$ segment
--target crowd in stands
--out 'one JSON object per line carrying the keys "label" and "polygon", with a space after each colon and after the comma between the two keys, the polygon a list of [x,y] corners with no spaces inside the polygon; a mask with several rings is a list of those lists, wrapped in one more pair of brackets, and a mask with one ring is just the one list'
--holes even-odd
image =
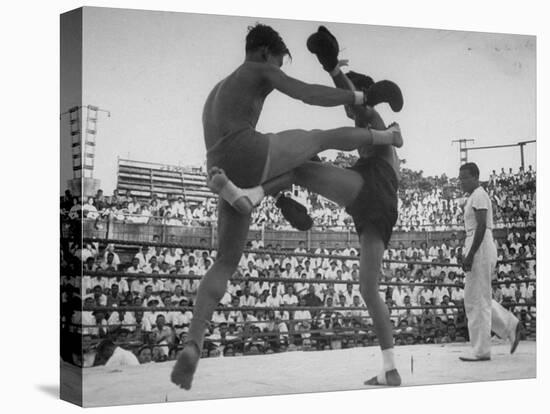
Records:
{"label": "crowd in stands", "polygon": [[[216,218],[216,199],[210,198],[202,203],[186,203],[183,197],[179,196],[169,199],[161,199],[155,193],[150,200],[139,199],[129,191],[122,195],[115,189],[112,196],[108,197],[99,189],[95,197],[90,197],[82,203],[68,191],[61,201],[61,213],[71,218],[81,215],[89,219],[111,219],[119,222],[159,224],[179,226],[186,225],[210,225]],[[462,207],[466,200],[460,191],[457,179],[449,179],[445,176],[424,178],[421,173],[416,173],[404,168],[399,193],[399,217],[395,227],[395,231],[438,231],[451,229],[458,230],[463,227]],[[536,218],[536,173],[530,165],[525,172],[522,167],[515,173],[510,169],[506,173],[503,168],[499,174],[493,171],[488,182],[484,186],[493,200],[495,228],[503,228],[535,226]],[[354,227],[352,221],[342,208],[316,194],[310,194],[305,191],[297,191],[302,196],[298,199],[307,206],[317,228],[329,228],[335,231]],[[266,197],[253,213],[253,228],[262,227],[287,230],[291,228],[282,216],[272,197]]]}
{"label": "crowd in stands", "polygon": [[[245,253],[210,324],[203,356],[208,357],[279,352],[300,349],[334,349],[377,344],[371,320],[358,289],[359,272],[358,251],[350,245],[325,247],[322,241],[317,248],[307,249],[303,240],[295,250],[285,251],[278,245],[266,245],[259,237],[248,245],[260,253]],[[206,240],[201,240],[201,249],[164,248],[143,246],[138,250],[122,246],[70,243],[62,248],[62,324],[66,330],[82,336],[84,355],[71,355],[74,363],[90,366],[100,363],[93,351],[99,341],[109,340],[134,353],[141,363],[174,359],[187,332],[200,280],[180,276],[201,276],[212,266],[217,253],[210,249]],[[461,242],[453,235],[450,239],[435,243],[419,242],[388,247],[384,258],[403,262],[384,262],[382,281],[379,292],[389,308],[396,344],[440,343],[468,340],[467,324],[463,309],[463,272],[460,267],[463,254]],[[522,261],[512,264],[499,264],[496,278],[503,284],[494,287],[493,298],[508,307],[525,323],[527,336],[535,336],[536,301],[535,278],[536,266],[534,261]],[[510,232],[508,238],[498,241],[499,260],[528,258],[535,256],[535,232]],[[82,265],[84,274],[97,271],[120,271],[125,273],[110,277],[98,275],[78,277]],[[336,259],[299,256],[303,253],[332,254]],[[256,310],[239,310],[234,308],[252,306]],[[278,281],[261,280],[268,277],[282,279]],[[416,286],[411,283],[426,283],[428,286]],[[174,306],[189,308],[174,311]],[[432,263],[420,265],[416,261]],[[122,310],[131,305],[133,310]]]}

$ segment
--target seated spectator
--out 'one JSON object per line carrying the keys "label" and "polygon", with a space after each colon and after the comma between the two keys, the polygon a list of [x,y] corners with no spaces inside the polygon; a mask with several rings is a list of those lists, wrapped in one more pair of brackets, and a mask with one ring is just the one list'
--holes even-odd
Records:
{"label": "seated spectator", "polygon": [[152,254],[149,253],[149,248],[145,245],[143,245],[140,250],[140,251],[133,257],[138,259],[138,266],[140,270],[144,268],[148,264]]}
{"label": "seated spectator", "polygon": [[446,333],[445,334],[441,339],[441,343],[461,342],[465,342],[467,340],[457,332],[456,326],[453,322],[449,322],[447,325]]}
{"label": "seated spectator", "polygon": [[426,318],[422,320],[422,321],[419,332],[420,333],[420,337],[424,344],[425,343],[435,343],[435,339],[436,335],[435,328],[432,322],[432,318]]}
{"label": "seated spectator", "polygon": [[86,204],[83,205],[82,208],[83,217],[91,219],[95,219],[99,217],[98,210],[94,204],[94,199],[93,197],[89,197]]}
{"label": "seated spectator", "polygon": [[73,205],[73,198],[74,198],[70,190],[68,188],[64,193],[60,200],[60,206],[61,214],[64,215],[68,215],[69,212]]}
{"label": "seated spectator", "polygon": [[196,297],[200,283],[200,279],[195,278],[191,278],[195,276],[193,269],[192,271],[191,269],[188,273],[189,278],[184,280],[183,283],[182,287],[183,289],[184,295],[192,300]]}
{"label": "seated spectator", "polygon": [[115,261],[115,254],[111,252],[106,252],[105,259],[100,265],[100,269],[106,271],[117,271],[118,267],[118,265]]}
{"label": "seated spectator", "polygon": [[287,286],[285,295],[283,295],[282,300],[282,304],[286,306],[297,306],[298,304],[298,298],[294,293],[294,286],[290,284]]}
{"label": "seated spectator", "polygon": [[170,349],[174,344],[175,339],[174,334],[171,328],[166,325],[165,316],[163,315],[157,315],[155,325],[152,330],[152,338],[154,343],[157,347],[160,354],[161,355],[159,359],[164,360],[168,359]]}
{"label": "seated spectator", "polygon": [[170,266],[174,266],[176,262],[176,261],[181,260],[181,253],[178,252],[176,248],[172,247],[171,247],[164,253],[163,262],[168,264]]}
{"label": "seated spectator", "polygon": [[158,274],[159,273],[161,269],[157,262],[157,257],[148,255],[145,257],[149,257],[148,263],[145,264],[141,269],[143,273],[151,274],[155,272]]}
{"label": "seated spectator", "polygon": [[81,205],[78,197],[73,197],[73,202],[68,214],[69,218],[75,220],[82,218],[82,207]]}
{"label": "seated spectator", "polygon": [[106,368],[115,368],[129,366],[135,366],[139,365],[138,358],[133,353],[115,345],[111,340],[104,340],[98,345],[97,350],[96,361],[99,361],[99,364],[105,365]]}
{"label": "seated spectator", "polygon": [[245,307],[250,306],[252,307],[256,305],[256,299],[255,297],[251,295],[250,288],[249,286],[245,286],[242,294],[239,301],[239,306],[241,307]]}
{"label": "seated spectator", "polygon": [[147,346],[143,346],[138,350],[137,357],[140,364],[145,364],[153,362],[152,357],[152,351],[151,347]]}
{"label": "seated spectator", "polygon": [[[311,328],[312,320],[312,316],[309,310],[305,309],[303,310],[298,310],[294,311],[293,320],[294,321],[293,325],[294,331],[299,332],[309,331]],[[306,307],[306,300],[303,296],[300,300],[299,305],[301,307]],[[302,339],[310,338],[311,334],[309,333],[304,333],[300,335]]]}
{"label": "seated spectator", "polygon": [[111,307],[111,306],[115,305],[119,306],[120,302],[124,300],[124,296],[123,295],[119,290],[119,285],[115,283],[114,283],[110,286],[109,290],[109,294],[107,295],[106,304],[107,307]]}
{"label": "seated spectator", "polygon": [[309,287],[308,293],[300,298],[305,301],[304,304],[308,307],[318,307],[323,305],[323,303],[322,299],[316,292],[315,286],[312,283]]}

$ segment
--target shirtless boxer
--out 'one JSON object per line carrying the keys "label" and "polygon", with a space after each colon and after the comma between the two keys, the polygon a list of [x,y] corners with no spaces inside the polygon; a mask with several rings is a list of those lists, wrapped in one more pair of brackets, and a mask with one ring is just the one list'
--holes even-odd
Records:
{"label": "shirtless boxer", "polygon": [[[347,175],[322,175],[329,178],[318,188],[309,185],[308,190],[318,192],[345,207],[347,212],[352,216],[360,242],[360,291],[369,311],[381,349],[383,364],[379,374],[366,381],[364,385],[379,385],[400,386],[401,379],[395,365],[393,349],[393,331],[387,306],[380,297],[378,284],[384,251],[388,244],[397,218],[397,194],[400,163],[394,146],[378,146],[366,145],[359,149],[360,158],[348,171]],[[308,49],[315,54],[325,70],[329,73],[337,87],[354,90],[359,89],[367,90],[373,83],[370,77],[353,72],[343,73],[339,68],[348,61],[338,61],[339,46],[336,39],[324,26],[320,26],[317,32],[310,36],[307,43]],[[384,122],[376,111],[371,108],[360,106],[346,106],[346,114],[354,120],[357,127],[385,128]],[[337,188],[347,196],[337,200],[331,195],[322,188]]]}
{"label": "shirtless boxer", "polygon": [[[205,331],[214,309],[225,292],[227,283],[238,265],[248,233],[252,209],[267,194],[273,195],[295,183],[309,188],[321,185],[332,173],[323,164],[307,161],[318,153],[328,149],[348,151],[367,145],[402,145],[402,139],[398,124],[382,130],[346,127],[329,130],[289,130],[274,134],[262,134],[255,129],[265,98],[275,89],[293,98],[317,106],[364,105],[372,106],[387,101],[396,111],[401,109],[402,97],[396,85],[390,82],[375,83],[365,93],[305,83],[287,76],[280,68],[284,57],[290,53],[280,36],[270,27],[259,24],[249,30],[246,40],[246,61],[226,78],[216,85],[207,99],[203,113],[203,122],[209,173],[209,186],[220,195],[218,210],[218,255],[214,264],[201,281],[190,327],[185,345],[172,371],[171,380],[184,389],[190,388],[202,349]],[[319,171],[311,176],[311,169]],[[360,175],[357,179],[360,191]],[[335,188],[335,197],[340,192]]]}

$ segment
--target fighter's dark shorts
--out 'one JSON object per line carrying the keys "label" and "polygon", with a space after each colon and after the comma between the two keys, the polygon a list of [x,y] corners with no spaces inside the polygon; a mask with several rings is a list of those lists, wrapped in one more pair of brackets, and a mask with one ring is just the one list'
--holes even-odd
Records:
{"label": "fighter's dark shorts", "polygon": [[264,171],[269,149],[269,138],[267,134],[260,133],[251,128],[242,128],[242,129],[230,132],[218,140],[214,146],[207,149],[207,168],[209,169],[215,166],[223,169],[229,178],[238,186],[244,188],[254,187],[261,184],[261,179]]}
{"label": "fighter's dark shorts", "polygon": [[378,232],[386,248],[390,239],[393,227],[397,221],[398,213],[397,207],[398,203],[397,193],[398,187],[398,180],[394,170],[389,163],[382,159],[377,157],[371,157],[367,158],[360,158],[355,165],[349,168],[361,174],[364,181],[364,185],[353,203],[346,208],[346,212],[352,216],[358,234],[360,235],[368,224]]}

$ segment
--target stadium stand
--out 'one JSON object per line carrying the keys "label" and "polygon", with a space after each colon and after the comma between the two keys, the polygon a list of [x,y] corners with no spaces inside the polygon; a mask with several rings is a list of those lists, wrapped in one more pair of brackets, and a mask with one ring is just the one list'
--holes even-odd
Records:
{"label": "stadium stand", "polygon": [[[188,170],[164,171],[160,165],[143,166],[120,160],[117,189],[111,198],[101,193],[83,202],[67,191],[60,201],[63,234],[61,256],[62,332],[84,348],[84,353],[74,352],[69,343],[63,351],[65,360],[83,366],[95,366],[93,348],[106,337],[134,352],[142,364],[176,358],[192,316],[192,306],[201,277],[216,259],[215,240],[211,225],[215,215],[215,199],[207,195],[203,173]],[[376,339],[368,313],[358,291],[358,263],[351,258],[357,255],[355,238],[341,211],[322,198],[299,191],[293,195],[304,198],[321,231],[304,233],[286,230],[269,200],[264,202],[255,217],[258,227],[251,232],[247,248],[255,251],[245,254],[211,322],[204,357],[258,354],[288,351],[299,349],[323,350],[375,345]],[[385,256],[380,294],[390,310],[396,344],[459,342],[469,340],[462,304],[463,289],[461,225],[461,202],[454,181],[443,177],[426,179],[407,173],[400,192],[400,222]],[[536,173],[531,168],[527,171],[493,173],[485,186],[493,198],[499,229],[494,230],[500,261],[513,260],[517,263],[499,263],[493,297],[513,310],[525,325],[525,338],[534,338],[536,334],[536,263],[533,259],[536,253]],[[82,223],[85,243],[81,244],[78,232]],[[307,254],[331,254],[333,258],[311,257]],[[437,223],[431,227],[424,226],[424,221]],[[323,226],[336,226],[328,233]],[[122,227],[115,233],[113,222]],[[82,265],[85,276],[78,277]],[[123,237],[125,241],[109,242]]]}

